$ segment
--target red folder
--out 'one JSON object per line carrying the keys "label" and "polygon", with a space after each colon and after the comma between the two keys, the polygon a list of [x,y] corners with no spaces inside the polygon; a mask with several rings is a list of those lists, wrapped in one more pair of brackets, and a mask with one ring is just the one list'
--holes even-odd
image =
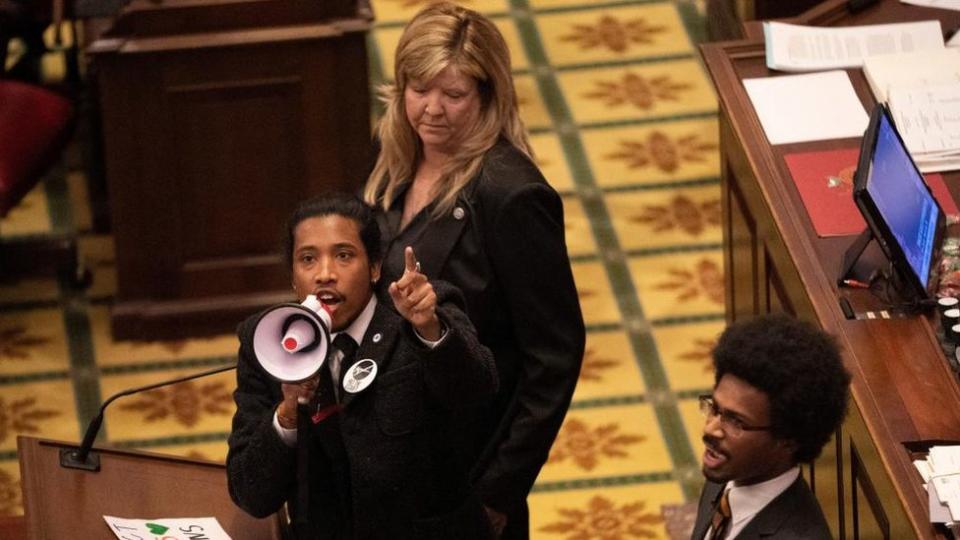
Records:
{"label": "red folder", "polygon": [[[788,154],[784,158],[804,205],[819,237],[851,235],[860,233],[866,226],[852,198],[853,177],[859,155],[859,148]],[[940,174],[927,174],[925,180],[946,214],[957,214],[958,210]]]}

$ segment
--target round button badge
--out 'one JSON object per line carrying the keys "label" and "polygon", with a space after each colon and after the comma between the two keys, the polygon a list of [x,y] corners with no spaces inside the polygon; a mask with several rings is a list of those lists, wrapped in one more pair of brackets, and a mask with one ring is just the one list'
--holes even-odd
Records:
{"label": "round button badge", "polygon": [[377,374],[377,366],[376,362],[369,358],[360,360],[350,367],[343,380],[343,387],[346,392],[354,394],[360,392],[368,387],[373,381]]}

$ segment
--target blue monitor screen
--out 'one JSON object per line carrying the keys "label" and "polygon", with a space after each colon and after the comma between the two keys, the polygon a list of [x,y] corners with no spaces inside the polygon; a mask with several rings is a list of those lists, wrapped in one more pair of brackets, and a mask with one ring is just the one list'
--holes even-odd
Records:
{"label": "blue monitor screen", "polygon": [[900,141],[887,115],[881,114],[876,143],[867,182],[867,191],[904,254],[911,269],[925,287],[928,283],[933,249],[940,210],[913,163],[906,149]]}

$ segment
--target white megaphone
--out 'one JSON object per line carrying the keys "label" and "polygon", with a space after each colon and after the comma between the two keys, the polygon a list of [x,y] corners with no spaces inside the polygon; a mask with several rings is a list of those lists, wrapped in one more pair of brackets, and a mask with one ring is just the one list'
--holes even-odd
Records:
{"label": "white megaphone", "polygon": [[259,363],[269,375],[281,382],[293,383],[303,381],[315,375],[325,363],[330,343],[331,317],[326,308],[314,295],[310,295],[300,304],[290,303],[277,305],[264,312],[256,324],[253,339],[254,353]]}

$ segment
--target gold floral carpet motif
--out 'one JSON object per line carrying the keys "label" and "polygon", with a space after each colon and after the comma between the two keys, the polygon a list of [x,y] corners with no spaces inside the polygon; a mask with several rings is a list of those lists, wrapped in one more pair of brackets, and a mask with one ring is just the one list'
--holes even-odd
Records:
{"label": "gold floral carpet motif", "polygon": [[[711,388],[710,350],[723,325],[724,294],[721,243],[717,103],[695,47],[705,31],[701,1],[465,0],[461,3],[491,16],[510,44],[522,116],[530,130],[539,166],[564,199],[567,241],[588,332],[586,351],[574,401],[529,500],[533,538],[542,540],[666,538],[684,534],[684,505],[696,501],[702,481],[697,463],[702,447],[696,396]],[[83,171],[66,160],[0,224],[0,236],[41,235],[64,230],[76,232],[85,261],[94,271],[93,286],[78,293],[42,277],[0,286],[0,515],[23,513],[15,439],[19,434],[77,441],[101,400],[116,392],[235,361],[237,342],[233,335],[176,341],[113,341],[110,332],[110,306],[115,290],[112,238],[92,234]],[[227,373],[123,398],[108,410],[100,443],[223,461],[233,409],[234,374]],[[392,78],[394,48],[404,24],[427,0],[372,0],[377,23],[369,36],[372,85]]]}

